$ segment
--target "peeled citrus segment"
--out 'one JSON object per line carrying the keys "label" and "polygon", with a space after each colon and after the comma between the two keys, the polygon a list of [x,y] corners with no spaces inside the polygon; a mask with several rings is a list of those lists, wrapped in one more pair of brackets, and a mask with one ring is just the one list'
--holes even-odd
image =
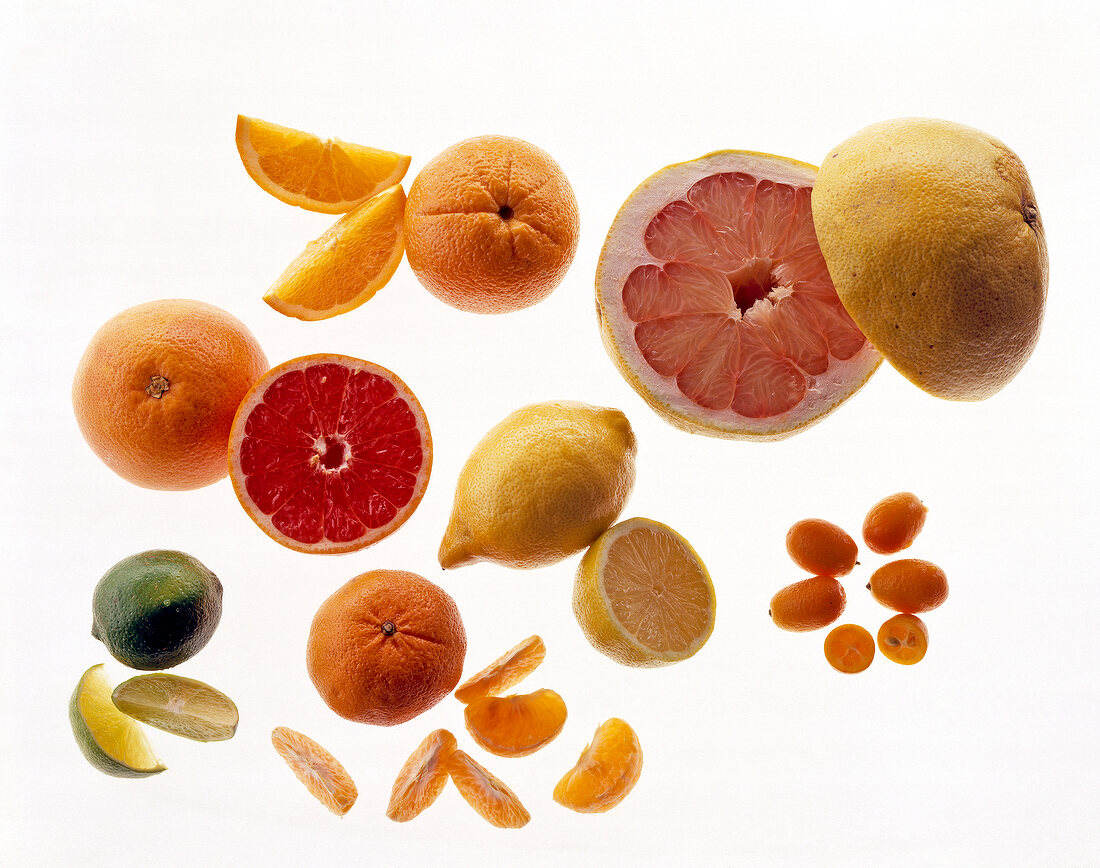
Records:
{"label": "peeled citrus segment", "polygon": [[642,768],[642,751],[636,734],[626,722],[617,718],[611,718],[598,727],[592,741],[582,753],[575,767],[564,775],[554,789],[553,797],[556,802],[574,811],[588,813],[604,812],[616,806],[628,795],[639,779]]}
{"label": "peeled citrus segment", "polygon": [[567,708],[561,696],[552,690],[542,689],[530,694],[501,697],[489,696],[474,700],[465,709],[465,722],[467,730],[480,747],[493,754],[506,757],[523,757],[535,752],[553,740],[560,732],[567,718]]}
{"label": "peeled citrus segment", "polygon": [[314,135],[254,118],[238,115],[236,129],[236,145],[245,168],[260,187],[283,202],[312,211],[333,214],[348,212],[380,191],[401,181],[412,161],[409,156],[331,139],[322,139]]}
{"label": "peeled citrus segment", "polygon": [[585,635],[598,650],[623,665],[649,667],[666,665],[692,657],[705,643],[713,631],[716,606],[715,590],[707,569],[690,544],[673,529],[647,518],[633,518],[614,526],[602,534],[582,558],[576,575],[573,598],[573,610]]}
{"label": "peeled citrus segment", "polygon": [[500,828],[521,828],[530,820],[530,815],[518,798],[506,785],[461,750],[454,750],[449,761],[449,772],[452,780],[465,800],[487,821]]}
{"label": "peeled citrus segment", "polygon": [[439,729],[429,734],[408,759],[401,769],[393,786],[386,814],[392,821],[405,822],[413,819],[434,803],[444,788],[449,777],[448,766],[451,755],[456,748],[456,738],[446,729]]}
{"label": "peeled citrus segment", "polygon": [[723,151],[663,169],[644,182],[623,204],[608,234],[596,272],[596,301],[605,348],[625,378],[664,419],[691,432],[738,439],[781,439],[820,419],[858,390],[882,360],[840,303],[817,243],[810,206],[815,167],[789,159],[744,151]]}
{"label": "peeled citrus segment", "polygon": [[239,720],[238,711],[234,703],[224,694],[201,681],[167,673],[156,673],[132,678],[116,687],[112,695],[112,700],[117,708],[125,714],[146,724],[183,737],[202,742],[225,740],[234,736]]}
{"label": "peeled citrus segment", "polygon": [[155,755],[140,725],[133,719],[117,709],[111,699],[111,688],[101,663],[84,672],[69,702],[69,718],[78,747],[90,763],[101,772],[112,776],[130,778],[145,777],[159,773],[165,769]]}
{"label": "peeled citrus segment", "polygon": [[400,263],[404,250],[403,216],[405,204],[405,191],[398,185],[384,190],[343,216],[323,234],[307,246],[272,285],[264,296],[264,301],[280,313],[304,320],[320,320],[344,313],[362,305],[390,280]]}
{"label": "peeled citrus segment", "polygon": [[495,696],[518,683],[537,668],[545,658],[546,649],[542,639],[537,635],[533,635],[511,649],[484,669],[462,683],[455,692],[455,697],[465,704],[486,696]]}
{"label": "peeled citrus segment", "polygon": [[431,471],[432,445],[427,419],[418,400],[400,378],[380,365],[342,355],[318,354],[289,361],[267,372],[248,393],[234,419],[230,439],[230,476],[239,501],[257,525],[276,541],[299,552],[340,553],[361,549],[392,533],[413,513],[423,496]]}
{"label": "peeled citrus segment", "polygon": [[357,789],[352,779],[339,761],[321,745],[301,733],[280,725],[272,731],[271,740],[274,748],[312,795],[333,813],[342,817],[350,810],[357,798]]}

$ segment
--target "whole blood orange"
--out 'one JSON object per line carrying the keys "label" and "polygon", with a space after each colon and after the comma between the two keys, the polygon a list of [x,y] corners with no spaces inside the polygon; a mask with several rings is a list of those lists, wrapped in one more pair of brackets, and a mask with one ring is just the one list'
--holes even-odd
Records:
{"label": "whole blood orange", "polygon": [[461,675],[466,649],[466,636],[460,613],[452,598],[438,586],[415,573],[393,570],[373,570],[352,579],[323,602],[313,619],[307,645],[307,670],[318,692],[333,711],[352,721],[387,726],[401,724],[432,707],[455,687]]}
{"label": "whole blood orange", "polygon": [[405,237],[408,262],[423,285],[441,300],[461,310],[482,313],[503,313],[527,307],[545,298],[562,280],[575,254],[578,240],[578,213],[575,195],[562,169],[548,154],[524,140],[488,134],[460,142],[441,152],[422,169],[410,188],[405,211]]}
{"label": "whole blood orange", "polygon": [[605,347],[622,374],[656,412],[672,424],[692,432],[738,439],[780,439],[816,422],[858,390],[882,360],[841,304],[817,243],[810,204],[816,168],[787,158],[742,151],[723,151],[663,169],[645,181],[625,202],[611,226],[597,267],[595,300]]}
{"label": "whole blood orange", "polygon": [[408,519],[420,502],[429,479],[432,460],[431,434],[422,406],[402,380],[385,368],[370,362],[335,354],[317,354],[288,361],[263,375],[245,397],[233,422],[229,448],[230,475],[239,501],[258,526],[279,543],[302,552],[341,553],[360,549],[389,535]]}
{"label": "whole blood orange", "polygon": [[95,454],[117,474],[143,488],[171,490],[196,489],[218,481],[226,475],[225,454],[234,414],[249,388],[268,367],[266,356],[251,332],[238,319],[218,307],[195,300],[173,299],[148,302],[129,308],[106,322],[93,336],[78,365],[72,387],[72,402],[79,429]]}

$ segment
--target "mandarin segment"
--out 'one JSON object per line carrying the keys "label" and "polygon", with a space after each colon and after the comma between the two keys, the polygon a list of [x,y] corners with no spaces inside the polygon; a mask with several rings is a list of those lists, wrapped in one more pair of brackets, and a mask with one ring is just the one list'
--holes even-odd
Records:
{"label": "mandarin segment", "polygon": [[337,816],[343,817],[355,803],[358,793],[353,780],[339,761],[321,745],[301,733],[280,725],[272,731],[271,741],[274,748],[313,796]]}
{"label": "mandarin segment", "polygon": [[862,530],[863,538],[869,549],[878,554],[894,554],[909,547],[923,528],[928,510],[921,500],[912,492],[900,492],[884,498],[872,507],[865,518]]}
{"label": "mandarin segment", "polygon": [[942,568],[928,561],[920,559],[899,559],[887,563],[874,572],[867,586],[875,600],[882,605],[902,613],[913,614],[922,613],[937,608],[947,599],[949,589],[946,575]]}
{"label": "mandarin segment", "polygon": [[816,630],[833,622],[843,613],[846,603],[846,596],[842,585],[833,577],[816,576],[784,587],[771,598],[769,615],[777,626],[785,630],[798,632]]}
{"label": "mandarin segment", "polygon": [[466,633],[455,601],[437,585],[414,573],[394,570],[374,570],[351,579],[322,603],[314,617],[307,642],[306,664],[312,682],[327,705],[337,714],[351,721],[386,726],[404,723],[432,707],[453,690],[460,677],[466,650]]}
{"label": "mandarin segment", "polygon": [[413,819],[434,803],[444,788],[448,779],[450,758],[457,746],[455,736],[445,729],[438,729],[428,735],[403,765],[393,785],[386,813],[387,817],[397,822],[406,822]]}
{"label": "mandarin segment", "polygon": [[858,548],[849,534],[837,525],[821,519],[804,519],[791,526],[786,537],[787,551],[794,562],[801,568],[814,575],[835,577],[848,575],[857,563]]}
{"label": "mandarin segment", "polygon": [[927,652],[928,644],[928,630],[923,621],[914,614],[899,614],[882,623],[877,636],[878,649],[891,661],[904,665],[912,665],[921,661]]}
{"label": "mandarin segment", "polygon": [[560,779],[553,792],[554,800],[565,807],[581,813],[597,813],[607,811],[619,804],[631,791],[640,777],[643,761],[640,743],[634,730],[623,720],[613,717],[598,727],[590,744],[586,746],[575,766]]}
{"label": "mandarin segment", "polygon": [[504,697],[487,696],[473,701],[466,707],[464,713],[466,728],[477,744],[488,752],[505,757],[523,757],[535,752],[557,737],[564,725],[567,717],[567,708],[560,695],[550,689],[542,689],[529,694]]}
{"label": "mandarin segment", "polygon": [[862,672],[870,666],[875,654],[875,643],[870,633],[863,627],[853,624],[844,624],[833,629],[826,637],[824,643],[824,652],[827,660],[833,668],[842,673],[853,674]]}
{"label": "mandarin segment", "polygon": [[463,798],[488,822],[500,828],[521,828],[530,820],[530,814],[512,790],[462,750],[453,750],[448,763],[450,776]]}
{"label": "mandarin segment", "polygon": [[546,649],[543,640],[536,634],[522,641],[488,666],[461,684],[455,691],[455,698],[464,703],[468,703],[486,696],[495,696],[517,684],[534,671],[545,659]]}

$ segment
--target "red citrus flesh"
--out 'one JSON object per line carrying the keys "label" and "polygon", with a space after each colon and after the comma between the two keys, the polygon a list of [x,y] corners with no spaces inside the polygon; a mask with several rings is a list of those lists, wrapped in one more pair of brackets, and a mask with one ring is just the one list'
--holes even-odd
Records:
{"label": "red citrus flesh", "polygon": [[786,436],[823,416],[857,390],[882,360],[844,309],[836,293],[817,242],[811,214],[811,193],[816,170],[811,166],[767,155],[729,151],[673,166],[652,177],[629,198],[610,230],[597,274],[597,302],[609,351],[634,387],[669,421],[696,432],[728,437],[776,438]]}
{"label": "red citrus flesh", "polygon": [[377,364],[342,355],[318,354],[289,361],[267,372],[252,388],[236,414],[230,438],[230,474],[238,498],[253,520],[272,538],[290,548],[304,552],[339,553],[361,549],[392,533],[410,516],[420,502],[430,475],[432,452],[430,431],[422,406],[399,377]]}

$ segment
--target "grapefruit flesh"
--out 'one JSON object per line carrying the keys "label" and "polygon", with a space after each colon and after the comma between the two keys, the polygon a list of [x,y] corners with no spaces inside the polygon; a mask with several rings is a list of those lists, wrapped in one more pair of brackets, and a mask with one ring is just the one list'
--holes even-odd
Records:
{"label": "grapefruit flesh", "polygon": [[304,552],[341,553],[360,549],[394,532],[412,513],[422,498],[430,473],[432,454],[430,431],[424,411],[414,395],[396,375],[377,364],[345,356],[320,354],[293,360],[268,371],[250,391],[235,417],[230,442],[230,471],[236,494],[247,512],[268,535],[289,548]]}
{"label": "grapefruit flesh", "polygon": [[693,432],[740,439],[781,439],[818,420],[856,392],[882,360],[841,304],[818,245],[811,213],[811,195],[816,169],[795,161],[751,152],[725,151],[663,169],[637,189],[622,207],[607,237],[597,272],[597,305],[605,346],[624,376],[658,413],[674,424]]}

